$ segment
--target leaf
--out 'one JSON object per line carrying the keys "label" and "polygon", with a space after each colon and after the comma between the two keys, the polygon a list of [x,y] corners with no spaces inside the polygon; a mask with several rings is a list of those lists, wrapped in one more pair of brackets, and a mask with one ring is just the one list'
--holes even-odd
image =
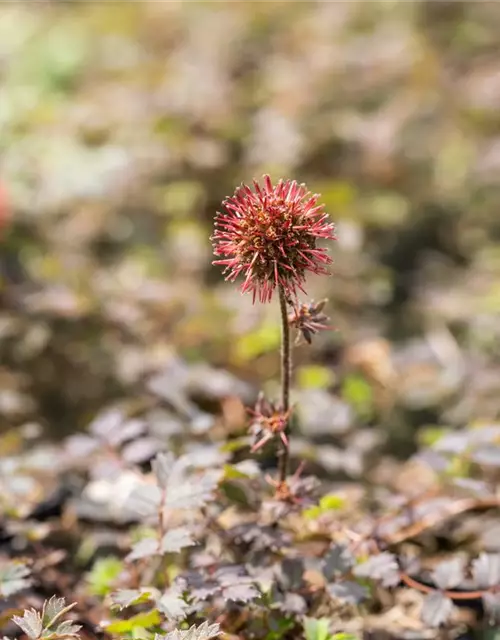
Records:
{"label": "leaf", "polygon": [[355,374],[349,374],[344,380],[342,386],[342,397],[347,403],[353,407],[360,416],[367,418],[371,416],[373,404],[373,391],[371,385],[361,375]]}
{"label": "leaf", "polygon": [[317,388],[324,389],[330,386],[335,378],[330,368],[319,365],[307,365],[299,368],[297,372],[297,380],[299,387],[304,389]]}
{"label": "leaf", "polygon": [[221,471],[215,470],[210,470],[202,474],[186,478],[185,481],[179,484],[170,485],[167,491],[164,504],[166,508],[179,509],[189,509],[202,507],[211,499],[221,476]]}
{"label": "leaf", "polygon": [[276,598],[279,603],[279,608],[283,611],[290,614],[297,615],[303,615],[307,610],[307,604],[305,599],[300,595],[296,593],[290,592],[281,595],[281,602],[279,602],[279,597]]}
{"label": "leaf", "polygon": [[76,606],[76,602],[65,605],[65,599],[52,596],[50,600],[45,602],[42,611],[42,622],[45,628],[42,637],[44,638],[51,634],[51,633],[69,637],[77,637],[82,625],[76,625],[72,620],[60,622],[54,631],[54,626],[57,621]]}
{"label": "leaf", "polygon": [[24,615],[21,617],[17,616],[13,616],[12,620],[16,624],[25,632],[28,637],[34,639],[34,640],[39,638],[43,629],[43,623],[40,614],[33,609],[24,611]]}
{"label": "leaf", "polygon": [[432,573],[432,577],[436,585],[441,589],[451,589],[460,585],[464,578],[465,563],[463,558],[458,557],[450,560],[444,561],[437,566]]}
{"label": "leaf", "polygon": [[78,625],[73,623],[73,621],[69,620],[68,621],[64,621],[57,626],[54,632],[57,635],[63,637],[63,636],[70,637],[78,637],[78,634],[82,627],[82,625]]}
{"label": "leaf", "polygon": [[269,621],[269,625],[264,637],[264,640],[282,640],[288,636],[288,632],[295,628],[296,624],[295,620],[295,616],[286,617],[281,615],[278,617],[270,617]]}
{"label": "leaf", "polygon": [[221,594],[224,599],[231,601],[248,602],[255,598],[261,596],[253,581],[244,571],[239,565],[235,566],[223,567],[217,571],[214,577],[221,588]]}
{"label": "leaf", "polygon": [[149,629],[160,624],[162,619],[158,610],[154,608],[153,610],[137,614],[126,620],[116,620],[105,626],[106,632],[114,634],[123,634],[131,632],[136,628]]}
{"label": "leaf", "polygon": [[327,588],[331,597],[350,604],[358,604],[368,597],[369,593],[367,588],[353,581],[344,581],[337,583],[330,583]]}
{"label": "leaf", "polygon": [[330,636],[329,630],[330,622],[329,618],[321,618],[317,619],[305,617],[303,622],[305,635],[306,640],[329,640]]}
{"label": "leaf", "polygon": [[481,553],[479,557],[472,562],[472,575],[477,589],[485,589],[500,584],[500,554],[491,554]]}
{"label": "leaf", "polygon": [[159,542],[157,538],[147,537],[134,544],[130,553],[126,556],[125,561],[131,561],[144,558],[149,557],[156,555],[160,555],[160,551]]}
{"label": "leaf", "polygon": [[93,595],[104,596],[108,594],[117,578],[123,570],[123,564],[121,560],[116,557],[110,556],[111,557],[100,558],[96,561],[87,576],[90,591]]}
{"label": "leaf", "polygon": [[303,577],[305,569],[303,560],[299,558],[285,558],[278,567],[277,574],[278,581],[281,589],[286,591],[291,590],[299,590],[303,585]]}
{"label": "leaf", "polygon": [[199,626],[194,625],[189,628],[189,630],[175,630],[169,633],[165,636],[155,636],[155,640],[209,640],[219,635],[220,633],[220,628],[219,624],[209,625],[208,621],[206,621]]}
{"label": "leaf", "polygon": [[177,553],[184,548],[195,545],[196,543],[192,538],[189,530],[185,527],[180,527],[168,531],[163,537],[161,543],[161,551],[164,553]]}
{"label": "leaf", "polygon": [[167,620],[183,621],[188,613],[190,607],[181,596],[179,592],[177,592],[173,589],[171,589],[163,594],[157,602],[158,609],[166,616]]}
{"label": "leaf", "polygon": [[169,479],[175,464],[175,457],[171,452],[159,452],[151,464],[152,469],[160,488],[166,489],[169,483]]}
{"label": "leaf", "polygon": [[394,586],[399,583],[400,577],[399,567],[394,555],[388,552],[384,552],[371,557],[365,562],[355,567],[353,571],[355,576],[380,581],[383,586],[387,587]]}
{"label": "leaf", "polygon": [[470,459],[480,465],[490,466],[495,467],[500,467],[500,447],[498,446],[491,445],[488,447],[479,449],[470,454]]}
{"label": "leaf", "polygon": [[249,582],[245,583],[231,585],[222,589],[222,593],[221,594],[224,599],[228,601],[239,602],[249,602],[261,595],[254,584]]}
{"label": "leaf", "polygon": [[119,590],[111,594],[111,599],[114,605],[118,606],[120,610],[127,607],[156,599],[160,595],[157,589],[145,587],[136,590],[134,589],[127,589]]}
{"label": "leaf", "polygon": [[350,570],[354,565],[355,561],[353,556],[349,549],[343,545],[339,544],[331,548],[327,553],[322,562],[322,571],[327,581],[331,581],[333,578],[343,574]]}
{"label": "leaf", "polygon": [[262,325],[254,331],[246,332],[238,339],[235,345],[235,357],[239,362],[244,363],[248,362],[265,353],[272,352],[276,350],[279,346],[281,338],[281,332],[280,325],[276,323],[268,323]]}
{"label": "leaf", "polygon": [[4,566],[0,567],[0,595],[6,598],[30,586],[32,582],[30,577],[31,571],[25,564],[13,561],[11,562],[7,562]]}
{"label": "leaf", "polygon": [[[52,625],[55,618],[61,616],[65,611],[65,598],[63,597],[59,598],[53,595],[49,600],[44,603],[42,614],[42,623],[45,628]],[[71,607],[75,605],[70,605]]]}
{"label": "leaf", "polygon": [[453,604],[451,600],[440,592],[436,591],[428,595],[424,600],[421,613],[421,618],[426,625],[433,627],[439,627],[447,621],[451,615],[453,610]]}
{"label": "leaf", "polygon": [[320,499],[319,505],[322,511],[323,512],[331,510],[338,510],[344,508],[346,504],[346,499],[336,494],[327,494]]}
{"label": "leaf", "polygon": [[158,514],[160,508],[162,496],[160,490],[157,486],[144,484],[133,489],[126,503],[126,508],[133,513],[146,518]]}
{"label": "leaf", "polygon": [[303,515],[308,519],[315,519],[330,511],[336,511],[345,507],[345,499],[335,494],[328,494],[320,498],[319,505],[308,508],[309,509],[304,510]]}

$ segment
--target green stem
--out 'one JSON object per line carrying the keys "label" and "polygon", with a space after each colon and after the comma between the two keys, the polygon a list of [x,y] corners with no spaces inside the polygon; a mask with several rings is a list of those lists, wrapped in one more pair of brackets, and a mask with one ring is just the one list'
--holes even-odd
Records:
{"label": "green stem", "polygon": [[[288,412],[290,404],[291,364],[291,350],[290,329],[288,321],[288,313],[286,297],[284,289],[280,285],[279,290],[279,295],[282,325],[281,360],[281,398],[282,410],[284,413]],[[289,449],[280,439],[279,443],[278,460],[279,481],[286,481],[288,473],[289,455]],[[287,424],[284,434],[288,437],[289,425]]]}

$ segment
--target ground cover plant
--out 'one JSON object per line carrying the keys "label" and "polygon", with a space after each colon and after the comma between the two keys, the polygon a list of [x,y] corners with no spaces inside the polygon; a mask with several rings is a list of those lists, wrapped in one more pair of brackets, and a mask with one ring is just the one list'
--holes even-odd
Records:
{"label": "ground cover plant", "polygon": [[498,39],[500,7],[497,3],[416,1],[270,2],[2,3],[0,11],[0,638],[297,640],[498,637],[500,564],[498,474],[500,464],[498,312]]}
{"label": "ground cover plant", "polygon": [[[242,638],[355,638],[366,631],[363,616],[402,585],[424,596],[419,616],[426,627],[452,629],[456,627],[455,604],[467,604],[487,626],[496,624],[500,614],[500,554],[482,552],[474,559],[458,551],[454,557],[426,565],[415,551],[405,549],[404,543],[461,513],[500,507],[493,476],[488,482],[477,479],[471,466],[497,468],[500,458],[493,444],[500,433],[498,426],[438,436],[428,464],[440,472],[442,489],[451,483],[475,494],[468,497],[447,496],[433,487],[406,498],[386,493],[382,501],[390,507],[351,523],[349,501],[339,493],[322,494],[317,477],[303,473],[308,464],[303,459],[291,475],[289,470],[294,408],[290,401],[293,370],[291,330],[310,345],[317,331],[328,328],[323,302],[299,302],[298,291],[306,293],[306,273],[327,275],[331,257],[319,242],[336,240],[335,229],[318,197],[293,180],[280,180],[275,186],[267,175],[251,188],[241,185],[216,216],[213,241],[216,265],[223,265],[231,282],[242,276],[241,290],[265,305],[277,292],[281,317],[281,363],[280,400],[269,400],[261,392],[250,414],[249,434],[213,447],[175,454],[173,448],[163,451],[161,440],[147,439],[148,422],[113,408],[90,424],[89,436],[70,437],[59,460],[67,472],[80,462],[99,498],[99,483],[111,478],[104,520],[115,519],[124,524],[120,539],[113,538],[111,555],[101,555],[91,542],[75,540],[64,520],[55,527],[73,539],[65,542],[66,550],[40,551],[55,532],[35,525],[62,510],[67,479],[63,480],[58,493],[28,514],[16,509],[16,472],[22,481],[25,463],[11,463],[11,496],[6,496],[4,543],[21,552],[19,558],[4,560],[0,575],[0,588],[4,599],[31,588],[34,580],[46,587],[45,569],[56,567],[58,591],[41,605],[15,614],[7,607],[2,620],[14,622],[30,639],[95,637],[208,639],[213,637]],[[266,474],[247,454],[260,454],[270,447],[276,457],[276,473]],[[74,563],[91,564],[85,584],[71,587]],[[70,616],[79,602],[84,604],[86,627]],[[63,581],[57,574],[65,566],[70,573]],[[78,600],[66,605],[68,592]]]}

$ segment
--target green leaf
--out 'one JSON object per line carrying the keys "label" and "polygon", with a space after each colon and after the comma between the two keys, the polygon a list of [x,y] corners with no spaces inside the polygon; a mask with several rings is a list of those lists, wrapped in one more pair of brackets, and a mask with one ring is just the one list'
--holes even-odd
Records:
{"label": "green leaf", "polygon": [[271,618],[270,623],[270,629],[266,635],[264,640],[281,640],[295,625],[294,619],[290,618],[283,617],[278,619],[278,620]]}
{"label": "green leaf", "polygon": [[121,560],[115,557],[110,556],[105,558],[97,559],[87,577],[90,593],[99,596],[105,596],[111,591],[115,581],[123,569],[123,564]]}
{"label": "green leaf", "polygon": [[356,411],[360,416],[366,419],[371,417],[373,410],[373,392],[371,386],[362,376],[355,374],[350,374],[345,379],[342,386],[342,396]]}
{"label": "green leaf", "polygon": [[248,475],[242,472],[233,465],[229,464],[225,464],[223,468],[224,474],[223,481],[239,479],[248,479],[249,477]]}
{"label": "green leaf", "polygon": [[236,481],[232,482],[224,482],[220,485],[220,489],[224,494],[228,500],[234,503],[239,504],[245,507],[249,507],[250,503],[244,483]]}
{"label": "green leaf", "polygon": [[342,632],[334,634],[331,638],[331,640],[359,640],[356,636],[350,633],[349,633]]}
{"label": "green leaf", "polygon": [[247,436],[244,436],[230,440],[225,443],[219,448],[222,453],[233,453],[249,446],[250,442],[250,438]]}
{"label": "green leaf", "polygon": [[334,380],[333,372],[329,368],[319,365],[309,365],[298,368],[297,375],[298,384],[301,388],[306,389],[315,388],[324,389],[330,386]]}
{"label": "green leaf", "polygon": [[333,510],[337,510],[342,509],[345,505],[345,498],[335,494],[327,494],[320,499],[320,508],[324,511]]}
{"label": "green leaf", "polygon": [[419,431],[418,436],[418,440],[421,445],[427,447],[431,447],[437,443],[441,438],[450,431],[446,427],[440,426],[428,425],[430,426],[423,426]]}
{"label": "green leaf", "polygon": [[311,520],[315,519],[327,512],[339,510],[345,507],[345,499],[335,494],[328,494],[320,498],[319,505],[308,508],[303,513],[304,517]]}
{"label": "green leaf", "polygon": [[330,620],[327,618],[321,618],[317,619],[306,617],[304,619],[304,626],[305,636],[306,640],[330,640],[329,628]]}
{"label": "green leaf", "polygon": [[281,333],[280,325],[276,323],[268,323],[263,324],[257,329],[242,336],[237,340],[235,348],[235,356],[237,360],[244,363],[248,362],[265,353],[272,352],[280,347]]}
{"label": "green leaf", "polygon": [[145,629],[149,629],[160,624],[162,619],[160,614],[157,609],[150,610],[152,611],[140,613],[126,620],[115,620],[105,627],[107,632],[117,634],[130,633],[139,627]]}
{"label": "green leaf", "polygon": [[347,218],[352,217],[352,212],[356,199],[356,186],[344,180],[330,180],[316,183],[310,186],[314,192],[318,192],[322,194],[322,202],[325,204],[326,210],[335,211],[337,217]]}
{"label": "green leaf", "polygon": [[112,607],[117,607],[121,610],[124,608],[134,605],[144,603],[150,600],[160,597],[160,593],[156,589],[144,587],[137,590],[133,589],[127,589],[119,590],[112,594],[111,597],[113,603]]}

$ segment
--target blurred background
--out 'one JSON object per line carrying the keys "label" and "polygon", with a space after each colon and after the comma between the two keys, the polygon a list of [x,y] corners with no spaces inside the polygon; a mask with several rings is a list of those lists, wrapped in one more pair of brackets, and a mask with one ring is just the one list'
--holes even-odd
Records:
{"label": "blurred background", "polygon": [[278,371],[279,319],[277,305],[254,306],[212,266],[210,237],[215,211],[239,183],[263,175],[296,179],[321,195],[338,230],[332,277],[309,279],[311,298],[329,297],[328,312],[336,331],[322,333],[311,347],[296,348],[295,397],[300,403],[300,433],[293,444],[296,455],[315,458],[326,471],[360,475],[366,454],[379,446],[402,457],[446,428],[498,419],[500,367],[500,212],[500,62],[498,56],[500,2],[386,1],[312,2],[7,2],[0,5],[0,179],[8,196],[1,242],[2,284],[0,316],[0,429],[4,453],[17,433],[54,440],[82,430],[98,414],[116,405],[146,417],[154,436],[174,437],[183,429],[213,437],[244,432],[244,404],[251,403],[260,387],[272,393]]}

